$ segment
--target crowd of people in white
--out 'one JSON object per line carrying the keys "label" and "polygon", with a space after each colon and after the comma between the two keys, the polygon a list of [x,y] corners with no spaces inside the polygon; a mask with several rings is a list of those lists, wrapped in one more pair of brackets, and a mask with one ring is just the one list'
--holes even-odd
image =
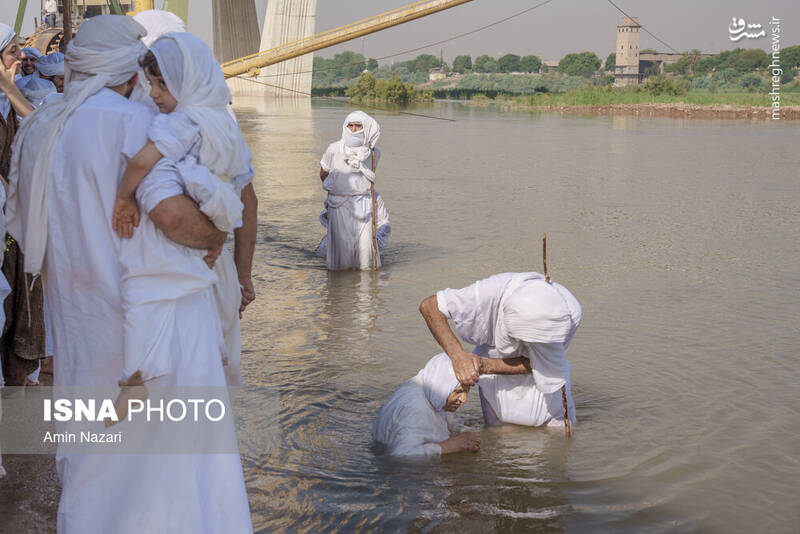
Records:
{"label": "crowd of people in white", "polygon": [[[255,296],[251,273],[257,230],[257,204],[251,155],[230,106],[232,97],[213,52],[170,12],[150,11],[131,17],[108,15],[85,20],[64,53],[21,48],[13,29],[0,23],[0,204],[0,231],[7,235],[0,299],[4,299],[0,384],[23,386],[34,382],[41,358],[55,353],[53,379],[55,386],[240,386],[241,314]],[[420,312],[443,351],[388,398],[373,425],[372,437],[391,455],[429,456],[480,449],[479,434],[464,429],[453,416],[476,384],[486,425],[564,426],[566,418],[575,423],[567,348],[581,321],[581,305],[567,289],[535,272],[499,274],[459,290],[445,289],[422,301]],[[56,464],[62,487],[57,530],[62,533],[153,532],[252,532],[252,525],[239,454],[122,455],[57,453]],[[317,250],[331,270],[379,268],[391,231],[388,212],[375,187],[380,125],[359,110],[345,117],[341,139],[331,144],[320,159],[320,176],[327,198],[319,219],[328,232]],[[233,255],[223,246],[232,232]],[[466,352],[456,335],[477,349]]]}

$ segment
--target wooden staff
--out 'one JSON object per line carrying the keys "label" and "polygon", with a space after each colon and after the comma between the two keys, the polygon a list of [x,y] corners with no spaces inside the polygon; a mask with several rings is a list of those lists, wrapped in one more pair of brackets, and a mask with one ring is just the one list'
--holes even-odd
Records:
{"label": "wooden staff", "polygon": [[72,38],[72,0],[65,0],[62,6],[63,30],[63,34],[62,41],[66,51],[66,46]]}
{"label": "wooden staff", "polygon": [[[372,209],[372,226],[373,248],[373,271],[377,271],[378,252],[376,228],[376,200],[374,188],[374,182],[370,182]],[[371,149],[371,169],[373,173],[375,172],[374,149]]]}
{"label": "wooden staff", "polygon": [[[566,389],[566,385],[563,385],[561,389],[564,418],[566,436],[568,439],[571,435],[571,431],[568,408]],[[546,257],[546,232],[543,235],[543,258],[544,274],[546,282],[550,284],[550,279],[547,268]]]}

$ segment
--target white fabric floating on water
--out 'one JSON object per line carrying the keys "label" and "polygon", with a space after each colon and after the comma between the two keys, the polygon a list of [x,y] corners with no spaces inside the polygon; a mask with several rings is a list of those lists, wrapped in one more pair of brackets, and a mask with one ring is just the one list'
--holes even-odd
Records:
{"label": "white fabric floating on water", "polygon": [[[438,308],[453,324],[455,330],[463,340],[476,346],[475,354],[498,358],[520,356],[529,357],[533,371],[531,376],[508,375],[482,376],[478,382],[483,400],[487,401],[500,421],[535,426],[549,424],[551,420],[563,422],[560,392],[561,385],[569,385],[570,364],[566,357],[568,346],[581,321],[581,308],[574,296],[564,287],[554,282],[548,284],[538,272],[524,273],[504,273],[495,275],[458,290],[448,289],[437,292]],[[574,405],[568,390],[568,406]],[[575,417],[573,407],[569,418]]]}
{"label": "white fabric floating on water", "polygon": [[[387,209],[380,194],[376,191],[375,193],[376,199],[376,210],[377,218],[376,222],[377,230],[376,234],[378,247],[378,254],[382,254],[388,244],[391,232],[391,225]],[[327,254],[329,238],[327,234],[321,241],[318,247],[317,251],[318,257],[327,258]],[[328,210],[325,206],[319,216],[319,220],[323,227],[327,230],[329,225],[328,218]],[[372,246],[370,242],[370,255]],[[371,210],[371,201],[369,210]]]}
{"label": "white fabric floating on water", "polygon": [[374,441],[384,446],[387,454],[397,456],[441,456],[440,443],[448,439],[451,431],[457,432],[462,429],[453,414],[442,411],[446,398],[458,385],[450,360],[445,353],[440,353],[429,361],[417,375],[403,383],[390,397],[380,410],[372,428],[372,436]]}

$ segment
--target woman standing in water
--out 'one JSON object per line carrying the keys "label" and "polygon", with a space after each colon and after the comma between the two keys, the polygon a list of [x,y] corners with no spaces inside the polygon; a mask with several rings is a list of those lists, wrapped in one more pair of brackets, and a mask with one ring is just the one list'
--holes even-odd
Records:
{"label": "woman standing in water", "polygon": [[[322,157],[320,175],[323,188],[329,193],[320,220],[329,232],[320,245],[319,254],[325,256],[328,269],[333,270],[359,269],[363,270],[381,266],[380,254],[388,241],[390,230],[388,215],[381,199],[374,189],[375,173],[380,157],[380,152],[375,146],[380,135],[380,125],[371,117],[360,110],[349,114],[343,123],[341,139],[329,145]],[[373,206],[377,217],[373,225]],[[373,227],[377,228],[373,240]]]}

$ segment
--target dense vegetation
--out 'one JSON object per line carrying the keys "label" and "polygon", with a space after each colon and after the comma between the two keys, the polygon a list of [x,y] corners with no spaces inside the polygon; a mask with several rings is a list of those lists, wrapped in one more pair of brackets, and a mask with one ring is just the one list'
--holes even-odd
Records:
{"label": "dense vegetation", "polygon": [[[315,57],[313,78],[314,94],[343,94],[359,100],[377,100],[401,103],[430,99],[435,92],[437,97],[467,98],[482,93],[493,96],[528,94],[534,95],[561,94],[610,86],[613,82],[614,53],[608,55],[604,67],[600,58],[591,52],[571,53],[564,56],[556,68],[549,68],[535,55],[506,54],[496,58],[485,54],[474,57],[462,54],[454,58],[452,65],[431,54],[422,54],[410,60],[383,65],[358,53],[346,51],[329,58]],[[656,62],[640,61],[640,71],[646,79],[645,84],[633,90],[625,90],[633,94],[667,97],[680,97],[694,93],[729,94],[752,93],[761,97],[771,88],[773,74],[780,76],[782,93],[800,92],[800,80],[797,73],[800,62],[800,46],[791,46],[781,50],[779,71],[775,69],[770,55],[759,49],[733,49],[705,58],[698,49],[687,52],[678,62],[665,66],[665,75],[659,75],[659,66]],[[448,76],[445,80],[429,81],[429,74],[434,68]],[[658,53],[654,50],[644,49],[641,54]],[[626,100],[629,96],[621,95],[619,100]]]}

